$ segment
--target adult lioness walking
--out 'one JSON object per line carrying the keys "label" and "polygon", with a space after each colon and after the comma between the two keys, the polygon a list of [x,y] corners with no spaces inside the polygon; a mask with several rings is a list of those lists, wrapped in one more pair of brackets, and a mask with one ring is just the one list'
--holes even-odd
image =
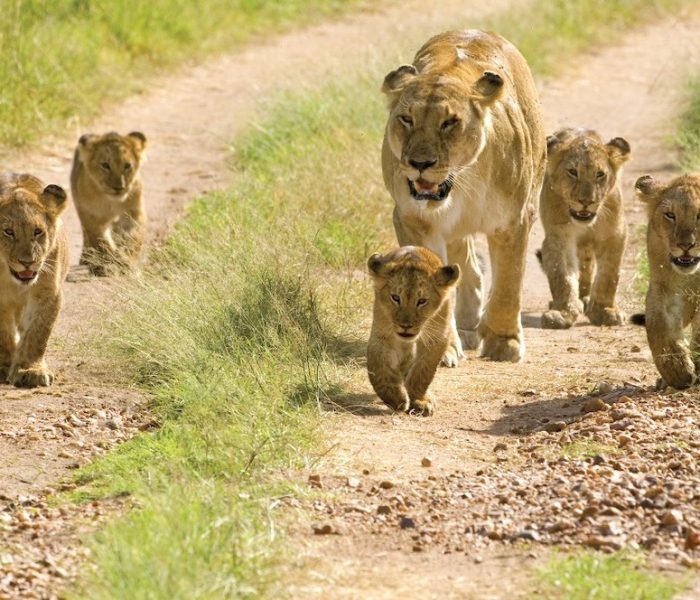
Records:
{"label": "adult lioness walking", "polygon": [[[495,33],[469,30],[445,32],[430,39],[418,52],[412,65],[403,65],[386,76],[382,89],[388,98],[390,113],[383,144],[382,163],[385,184],[395,202],[393,219],[399,245],[422,245],[434,251],[445,264],[456,263],[462,267],[462,278],[458,286],[451,345],[445,355],[444,364],[455,367],[462,354],[462,347],[475,348],[481,343],[481,355],[496,360],[518,362],[524,355],[520,308],[528,233],[536,210],[545,167],[545,136],[534,82],[524,58],[512,44]],[[479,231],[487,235],[493,279],[491,290],[482,316],[482,276],[471,236]]]}

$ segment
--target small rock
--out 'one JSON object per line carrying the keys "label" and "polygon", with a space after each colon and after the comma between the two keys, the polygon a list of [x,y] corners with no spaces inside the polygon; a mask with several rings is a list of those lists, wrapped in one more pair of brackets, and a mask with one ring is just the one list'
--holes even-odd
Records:
{"label": "small rock", "polygon": [[671,527],[679,525],[684,519],[683,514],[680,510],[674,510],[669,510],[664,513],[661,518],[661,524],[666,527]]}
{"label": "small rock", "polygon": [[426,457],[423,457],[421,461],[421,466],[424,467],[431,467],[432,465],[432,461],[430,458]]}
{"label": "small rock", "polygon": [[308,478],[308,482],[311,487],[317,488],[321,488],[323,487],[321,479],[321,476],[318,474],[311,474]]}
{"label": "small rock", "polygon": [[394,487],[394,483],[390,481],[386,480],[385,480],[381,482],[380,481],[379,487],[382,489],[390,489]]}
{"label": "small rock", "polygon": [[68,419],[69,423],[74,426],[77,427],[81,427],[85,425],[85,423],[75,415],[71,414]]}
{"label": "small rock", "polygon": [[621,448],[624,447],[628,446],[632,441],[632,437],[628,435],[624,434],[623,434],[618,437],[618,443]]}
{"label": "small rock", "polygon": [[514,535],[515,539],[520,539],[528,541],[532,541],[536,542],[540,540],[540,536],[537,532],[530,530],[523,530]]}
{"label": "small rock", "polygon": [[603,400],[599,398],[591,398],[585,402],[582,408],[582,413],[590,413],[605,410],[607,406]]}
{"label": "small rock", "polygon": [[614,386],[609,382],[605,381],[603,381],[598,384],[596,389],[598,394],[606,394],[610,393],[614,390]]}
{"label": "small rock", "polygon": [[690,550],[694,549],[700,545],[700,533],[692,529],[688,529],[685,540],[685,549]]}
{"label": "small rock", "polygon": [[316,535],[338,535],[341,533],[339,529],[330,523],[324,523],[322,524],[318,524],[312,525],[313,533]]}
{"label": "small rock", "polygon": [[351,488],[356,488],[354,489],[361,487],[361,481],[359,478],[353,477],[348,477],[346,483],[347,486]]}
{"label": "small rock", "polygon": [[556,421],[548,423],[544,426],[544,430],[550,432],[558,432],[562,431],[566,428],[567,424],[565,421]]}
{"label": "small rock", "polygon": [[503,451],[507,450],[507,445],[501,441],[494,446],[493,451],[496,452]]}
{"label": "small rock", "polygon": [[420,544],[414,544],[412,548],[412,551],[415,552],[422,552],[423,550],[423,546]]}
{"label": "small rock", "polygon": [[400,528],[403,529],[408,529],[415,528],[416,526],[415,522],[412,518],[403,516],[401,519],[400,524]]}
{"label": "small rock", "polygon": [[630,351],[634,353],[637,353],[641,352],[641,348],[640,346],[635,344],[631,346]]}
{"label": "small rock", "polygon": [[603,535],[608,536],[616,536],[622,534],[622,529],[618,521],[614,520],[610,520],[605,522],[600,525],[600,530]]}
{"label": "small rock", "polygon": [[392,511],[391,507],[387,505],[379,505],[377,508],[377,514],[383,515],[390,514]]}
{"label": "small rock", "polygon": [[534,389],[527,389],[518,392],[519,395],[525,397],[532,397],[537,395],[537,391]]}

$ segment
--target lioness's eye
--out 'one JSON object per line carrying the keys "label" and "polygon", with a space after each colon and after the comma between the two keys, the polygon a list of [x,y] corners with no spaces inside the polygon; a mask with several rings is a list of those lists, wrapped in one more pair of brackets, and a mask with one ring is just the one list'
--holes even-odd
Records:
{"label": "lioness's eye", "polygon": [[132,166],[130,163],[125,163],[124,167],[124,171],[126,172],[130,170],[131,170]]}
{"label": "lioness's eye", "polygon": [[455,117],[448,119],[442,123],[441,128],[442,130],[446,130],[451,128],[452,127],[457,124],[458,120],[456,117]]}
{"label": "lioness's eye", "polygon": [[675,221],[676,215],[675,217],[675,213],[669,211],[664,213],[664,217],[670,221]]}
{"label": "lioness's eye", "polygon": [[105,162],[102,162],[100,165],[102,169],[106,171],[111,171],[109,163]]}
{"label": "lioness's eye", "polygon": [[392,301],[398,305],[400,305],[400,298],[398,295],[392,294],[390,297]]}
{"label": "lioness's eye", "polygon": [[398,119],[403,125],[407,127],[411,127],[413,125],[413,121],[411,117],[403,115],[402,115],[398,117]]}
{"label": "lioness's eye", "polygon": [[10,228],[6,228],[5,230],[4,228],[4,234],[8,237],[13,238],[14,236],[14,230]]}
{"label": "lioness's eye", "polygon": [[605,172],[601,171],[598,171],[596,174],[596,178],[599,179],[604,179],[606,176]]}
{"label": "lioness's eye", "polygon": [[35,237],[41,237],[43,234],[44,233],[42,229],[38,228],[36,228],[34,232]]}
{"label": "lioness's eye", "polygon": [[416,305],[418,307],[424,306],[427,303],[427,299],[424,299],[422,298],[417,300]]}
{"label": "lioness's eye", "polygon": [[571,177],[576,178],[578,177],[578,173],[577,169],[573,168],[569,168],[571,169],[567,169],[567,172]]}

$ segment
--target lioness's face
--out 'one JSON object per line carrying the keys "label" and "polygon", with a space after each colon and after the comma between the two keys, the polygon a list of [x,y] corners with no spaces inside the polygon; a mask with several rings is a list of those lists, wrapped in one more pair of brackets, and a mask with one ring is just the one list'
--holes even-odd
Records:
{"label": "lioness's face", "polygon": [[46,268],[46,258],[54,243],[56,232],[58,215],[67,197],[61,188],[52,185],[47,187],[45,192],[38,195],[26,189],[0,189],[0,263],[4,263],[0,268],[8,269],[14,281],[19,285],[30,285],[35,284],[42,270]]}
{"label": "lioness's face", "polygon": [[129,190],[134,179],[138,173],[145,144],[145,136],[137,131],[126,136],[110,133],[102,136],[86,135],[81,137],[78,147],[82,161],[86,165],[88,174],[103,192],[112,196],[116,199],[123,199]]}
{"label": "lioness's face", "polygon": [[455,265],[443,267],[435,255],[427,259],[424,254],[430,251],[410,247],[404,247],[385,256],[373,255],[368,262],[368,268],[375,281],[375,289],[376,299],[383,311],[390,319],[398,339],[405,342],[414,342],[421,333],[425,322],[432,317],[442,304],[451,287],[456,284],[459,277],[459,268]]}
{"label": "lioness's face", "polygon": [[564,131],[564,142],[555,135],[548,138],[548,149],[547,184],[561,197],[567,199],[570,218],[573,222],[586,225],[590,225],[595,222],[603,202],[616,184],[619,171],[622,165],[629,157],[630,152],[628,143],[623,138],[616,138],[607,144],[603,144],[597,135],[587,132],[570,137],[571,131]]}
{"label": "lioness's face", "polygon": [[386,132],[389,145],[405,176],[407,189],[416,201],[443,201],[448,197],[454,185],[459,185],[460,170],[475,162],[485,145],[487,132],[487,105],[494,100],[503,83],[498,75],[488,72],[470,85],[450,75],[419,75],[414,67],[406,65],[387,75],[383,89],[390,98],[390,114]]}
{"label": "lioness's face", "polygon": [[657,183],[648,175],[637,180],[636,187],[640,198],[648,203],[650,216],[649,227],[658,240],[662,242],[672,268],[680,274],[689,275],[696,273],[700,267],[700,247],[697,243],[700,239],[700,176],[687,176],[678,178],[667,185]]}

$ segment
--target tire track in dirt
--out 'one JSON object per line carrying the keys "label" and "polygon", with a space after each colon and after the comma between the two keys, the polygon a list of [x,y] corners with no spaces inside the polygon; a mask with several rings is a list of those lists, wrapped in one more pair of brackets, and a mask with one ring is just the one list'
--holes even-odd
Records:
{"label": "tire track in dirt", "polygon": [[[531,432],[549,421],[577,418],[580,406],[565,408],[567,398],[586,396],[599,382],[608,381],[618,387],[629,381],[634,386],[651,386],[657,377],[642,329],[626,326],[599,330],[582,321],[569,331],[546,331],[539,328],[539,316],[550,299],[547,281],[533,257],[543,238],[542,224],[536,223],[531,236],[524,289],[523,320],[528,355],[521,365],[493,363],[476,358],[473,352],[456,370],[440,369],[432,388],[440,402],[434,417],[427,419],[393,415],[376,399],[362,369],[355,374],[353,393],[335,398],[340,410],[328,412],[326,427],[335,432],[333,453],[317,469],[340,505],[364,495],[345,483],[348,477],[357,479],[366,491],[385,479],[400,484],[461,471],[471,474],[497,462],[495,444],[514,445],[518,437],[513,431]],[[618,299],[629,314],[644,305],[634,288],[640,239],[636,227],[646,219],[633,196],[633,182],[646,172],[666,178],[676,173],[677,153],[665,143],[674,130],[674,120],[681,110],[686,76],[700,65],[700,20],[696,15],[657,23],[622,37],[613,45],[575,58],[562,76],[546,82],[540,91],[548,133],[562,126],[583,126],[598,130],[604,139],[622,135],[632,144],[633,156],[622,177],[630,234]],[[310,536],[312,522],[337,517],[343,529],[342,509],[335,515],[327,503],[319,502],[311,507],[312,521],[302,513],[296,527],[300,561],[311,575],[292,590],[296,596],[323,597],[332,590],[335,598],[387,598],[399,596],[430,598],[510,598],[526,594],[528,573],[547,551],[536,548],[521,550],[501,546],[487,552],[442,555],[439,550],[411,553],[410,531],[376,536],[355,528],[348,518],[343,536]],[[429,470],[420,465],[423,457],[431,457],[433,467]]]}

